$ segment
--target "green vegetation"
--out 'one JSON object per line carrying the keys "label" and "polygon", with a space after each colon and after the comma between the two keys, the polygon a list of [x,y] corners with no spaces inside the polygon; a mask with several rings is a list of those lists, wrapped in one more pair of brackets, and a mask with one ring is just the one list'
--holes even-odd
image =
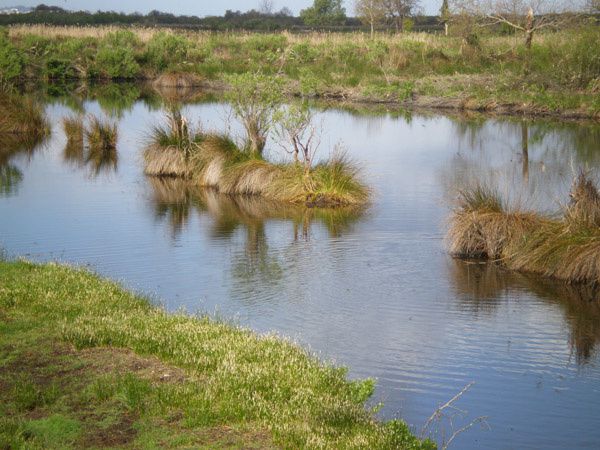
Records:
{"label": "green vegetation", "polygon": [[517,114],[528,113],[597,117],[600,112],[598,96],[600,73],[600,30],[597,25],[581,23],[561,31],[538,31],[530,49],[514,36],[485,28],[452,26],[454,36],[409,33],[393,36],[376,34],[373,39],[364,34],[321,34],[295,35],[287,33],[262,35],[159,31],[144,29],[130,31],[115,31],[111,28],[55,28],[38,26],[10,28],[8,37],[0,37],[0,69],[5,79],[37,79],[42,78],[83,80],[137,78],[152,79],[164,74],[192,74],[195,86],[202,80],[208,85],[223,86],[223,82],[235,82],[236,77],[258,74],[280,77],[288,94],[307,94],[306,80],[310,80],[310,96],[349,100],[399,102],[408,105],[494,111]]}
{"label": "green vegetation", "polygon": [[595,185],[586,174],[581,173],[573,183],[570,203],[560,219],[543,216],[534,212],[512,211],[503,203],[498,193],[486,188],[476,187],[462,192],[459,206],[451,217],[448,237],[451,255],[466,258],[483,258],[498,261],[514,270],[534,273],[570,282],[598,285],[600,280],[600,195]]}
{"label": "green vegetation", "polygon": [[[240,147],[227,135],[190,131],[186,120],[177,110],[170,113],[168,127],[156,127],[152,130],[149,143],[144,152],[145,173],[150,176],[186,178],[199,186],[215,188],[223,194],[260,196],[274,200],[323,207],[363,204],[368,201],[369,191],[359,180],[359,170],[345,156],[339,155],[315,165],[313,161],[316,148],[317,132],[311,124],[312,117],[308,108],[292,106],[283,109],[279,103],[281,97],[278,79],[255,74],[238,76],[233,82],[234,87],[230,95],[233,110],[246,130],[247,135],[246,142]],[[292,163],[275,164],[263,159],[263,151],[269,132],[276,122],[284,146],[295,157]],[[269,89],[255,89],[263,86]]]}
{"label": "green vegetation", "polygon": [[392,448],[407,449],[434,448],[433,443],[417,441],[402,421],[378,422],[364,405],[374,388],[373,380],[347,381],[345,369],[325,365],[298,347],[275,336],[258,336],[249,331],[202,317],[195,318],[179,314],[172,315],[125,291],[116,284],[102,280],[88,272],[55,265],[37,265],[26,262],[0,262],[0,437],[0,447],[5,448],[261,448]]}

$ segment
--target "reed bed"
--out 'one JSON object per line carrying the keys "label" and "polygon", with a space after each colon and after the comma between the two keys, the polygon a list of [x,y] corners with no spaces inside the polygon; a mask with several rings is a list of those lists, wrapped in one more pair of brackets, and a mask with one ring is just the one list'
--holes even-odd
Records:
{"label": "reed bed", "polygon": [[458,207],[451,216],[448,237],[450,253],[455,257],[466,258],[481,258],[499,261],[509,269],[533,273],[574,283],[588,283],[596,285],[600,283],[600,196],[596,186],[589,176],[582,172],[576,178],[572,186],[570,203],[559,218],[548,217],[535,212],[521,211],[512,211],[500,200],[500,196],[494,191],[478,186],[462,192]]}

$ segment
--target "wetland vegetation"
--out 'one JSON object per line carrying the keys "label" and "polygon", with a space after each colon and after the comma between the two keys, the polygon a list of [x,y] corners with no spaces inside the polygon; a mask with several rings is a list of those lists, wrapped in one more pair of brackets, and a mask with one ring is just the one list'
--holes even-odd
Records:
{"label": "wetland vegetation", "polygon": [[593,16],[561,31],[539,32],[530,48],[512,31],[501,32],[474,25],[455,27],[456,33],[449,36],[407,32],[399,35],[333,34],[313,33],[300,35],[284,32],[272,34],[221,33],[109,27],[93,28],[34,26],[13,26],[0,34],[0,68],[3,78],[15,81],[122,80],[156,80],[159,85],[169,84],[227,89],[230,75],[261,73],[280,78],[287,94],[360,101],[383,102],[437,108],[448,108],[518,114],[551,114],[575,117],[598,117],[600,106],[598,102],[600,32]]}
{"label": "wetland vegetation", "polygon": [[561,215],[547,216],[534,212],[524,211],[506,204],[499,192],[487,186],[477,185],[462,192],[458,207],[451,216],[448,236],[450,252],[457,257],[470,258],[483,258],[503,263],[510,269],[529,272],[570,282],[598,285],[600,281],[599,253],[600,249],[600,196],[596,185],[586,173],[581,172],[573,183],[569,201]]}
{"label": "wetland vegetation", "polygon": [[21,262],[0,262],[0,327],[2,332],[0,376],[0,444],[4,448],[55,448],[112,446],[178,448],[185,446],[220,448],[235,446],[303,448],[435,448],[430,441],[417,441],[403,421],[378,422],[364,404],[373,392],[374,381],[347,381],[345,369],[324,364],[294,344],[272,335],[259,336],[236,326],[202,317],[169,314],[121,288],[86,271],[51,264],[41,265]]}

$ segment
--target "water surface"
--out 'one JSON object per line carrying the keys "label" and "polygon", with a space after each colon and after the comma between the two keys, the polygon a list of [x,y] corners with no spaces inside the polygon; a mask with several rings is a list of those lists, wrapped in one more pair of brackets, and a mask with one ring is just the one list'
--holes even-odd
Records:
{"label": "water surface", "polygon": [[[161,299],[169,310],[203,311],[225,317],[260,332],[274,331],[291,338],[329,360],[349,366],[351,377],[377,377],[378,387],[374,402],[383,401],[382,418],[402,417],[418,432],[432,412],[473,380],[475,384],[456,405],[468,413],[455,419],[455,430],[479,416],[488,416],[489,430],[476,427],[457,438],[454,448],[525,449],[600,448],[600,429],[595,416],[600,406],[600,376],[598,344],[600,337],[600,307],[592,292],[533,277],[511,273],[494,266],[453,260],[446,253],[444,242],[446,219],[457,188],[482,179],[494,183],[516,202],[542,211],[556,211],[565,199],[576,167],[599,167],[600,129],[593,125],[354,111],[327,109],[318,113],[324,129],[320,156],[341,140],[352,158],[364,167],[364,178],[374,189],[374,201],[367,210],[318,211],[278,205],[255,198],[224,197],[210,191],[192,189],[175,180],[149,180],[143,175],[141,159],[145,131],[163,116],[156,103],[85,100],[67,105],[55,102],[46,106],[54,133],[45,144],[26,150],[15,148],[0,160],[0,244],[8,253],[42,261],[55,260],[87,266],[134,289]],[[105,161],[91,161],[67,148],[60,121],[74,110],[112,117],[119,125],[118,157]],[[186,105],[183,112],[191,121],[201,121],[205,129],[227,130],[227,105],[209,102]],[[271,159],[283,158],[274,144],[269,143]],[[452,434],[449,422],[442,422],[438,431]]]}

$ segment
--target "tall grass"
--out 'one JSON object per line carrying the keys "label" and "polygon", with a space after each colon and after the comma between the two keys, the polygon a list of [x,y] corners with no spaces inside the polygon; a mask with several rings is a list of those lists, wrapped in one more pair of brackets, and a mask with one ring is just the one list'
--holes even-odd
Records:
{"label": "tall grass", "polygon": [[451,254],[457,257],[472,258],[483,258],[500,261],[510,269],[535,273],[571,282],[600,284],[600,197],[596,185],[583,171],[574,181],[571,193],[571,202],[564,212],[562,218],[547,217],[534,212],[520,211],[507,211],[496,193],[486,188],[476,187],[462,194],[460,204],[450,217],[450,226],[447,238]]}
{"label": "tall grass", "polygon": [[101,154],[116,151],[118,134],[117,124],[108,120],[103,120],[93,115],[89,117],[87,129],[85,129],[85,134],[88,144],[90,153],[95,154]]}
{"label": "tall grass", "polygon": [[18,135],[28,140],[40,140],[47,136],[50,132],[50,126],[48,122],[44,111],[38,103],[29,97],[19,96],[5,88],[0,91],[0,134],[6,135],[9,134]]}
{"label": "tall grass", "polygon": [[363,33],[342,34],[324,33],[290,34],[217,33],[132,29],[131,34],[134,45],[114,44],[112,37],[121,33],[115,27],[95,28],[17,26],[11,28],[7,40],[22,57],[21,76],[27,78],[63,76],[82,78],[135,78],[157,79],[155,87],[174,86],[185,88],[207,79],[220,86],[230,77],[261,73],[281,76],[289,93],[304,94],[309,86],[311,95],[329,98],[384,100],[468,109],[488,109],[517,113],[532,111],[543,113],[577,110],[581,115],[593,116],[600,111],[600,103],[591,95],[597,92],[600,78],[598,54],[599,27],[581,27],[536,34],[531,52],[527,51],[521,39],[506,35],[502,36],[479,30],[478,39],[467,39],[462,35],[448,37],[422,33],[404,33],[400,35],[377,34],[373,40]]}

